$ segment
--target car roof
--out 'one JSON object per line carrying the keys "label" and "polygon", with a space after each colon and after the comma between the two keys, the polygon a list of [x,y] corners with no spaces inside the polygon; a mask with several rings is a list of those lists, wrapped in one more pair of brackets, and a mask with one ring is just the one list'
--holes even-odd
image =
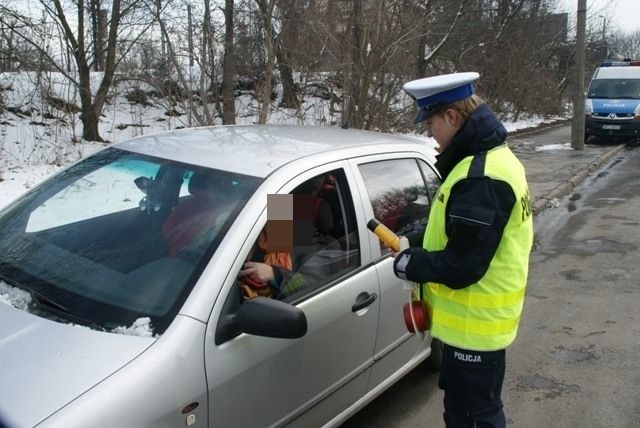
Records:
{"label": "car roof", "polygon": [[191,164],[230,171],[253,176],[265,177],[283,165],[292,161],[323,153],[334,152],[333,158],[347,157],[345,152],[357,152],[361,154],[378,153],[387,151],[410,150],[428,152],[428,144],[417,138],[386,133],[326,127],[283,125],[236,125],[192,128],[170,131],[138,137],[119,143],[114,146],[121,149]]}
{"label": "car roof", "polygon": [[598,67],[595,78],[598,79],[627,79],[631,78],[640,79],[640,66],[622,66],[618,67]]}

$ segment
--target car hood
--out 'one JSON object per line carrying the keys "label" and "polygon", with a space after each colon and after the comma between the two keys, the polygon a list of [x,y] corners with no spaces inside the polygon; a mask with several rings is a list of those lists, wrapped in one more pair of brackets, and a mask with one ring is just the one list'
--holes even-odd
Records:
{"label": "car hood", "polygon": [[36,316],[0,302],[0,420],[12,426],[34,426],[140,354],[154,342],[153,338],[131,336],[95,331],[85,327],[55,322]]}

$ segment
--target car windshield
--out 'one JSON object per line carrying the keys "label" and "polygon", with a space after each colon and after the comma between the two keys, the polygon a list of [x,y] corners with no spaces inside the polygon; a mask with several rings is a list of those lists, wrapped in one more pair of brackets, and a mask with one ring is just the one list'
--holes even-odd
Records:
{"label": "car windshield", "polygon": [[588,93],[588,98],[597,99],[640,99],[640,79],[597,79],[592,81]]}
{"label": "car windshield", "polygon": [[0,214],[0,280],[30,292],[32,299],[29,309],[52,319],[82,324],[110,332],[133,325],[141,319],[150,319],[154,334],[162,334],[182,305],[207,261],[214,252],[235,218],[260,183],[259,178],[189,165],[112,148],[108,148],[43,183]]}

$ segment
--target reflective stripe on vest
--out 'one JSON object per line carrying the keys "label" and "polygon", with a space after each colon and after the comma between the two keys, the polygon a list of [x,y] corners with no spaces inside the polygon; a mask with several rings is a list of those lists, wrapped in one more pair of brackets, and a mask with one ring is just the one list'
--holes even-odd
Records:
{"label": "reflective stripe on vest", "polygon": [[486,273],[477,283],[460,290],[454,290],[437,283],[424,284],[425,296],[431,316],[431,335],[451,345],[466,349],[482,351],[503,349],[513,342],[516,336],[524,299],[529,256],[533,240],[533,225],[531,213],[529,192],[523,167],[507,146],[503,145],[480,155],[467,157],[457,164],[439,188],[431,209],[423,246],[426,250],[435,251],[444,249],[448,240],[446,233],[446,210],[451,190],[457,182],[468,177],[480,177],[484,176],[503,181],[510,185],[516,197],[516,202],[506,226],[500,243]]}

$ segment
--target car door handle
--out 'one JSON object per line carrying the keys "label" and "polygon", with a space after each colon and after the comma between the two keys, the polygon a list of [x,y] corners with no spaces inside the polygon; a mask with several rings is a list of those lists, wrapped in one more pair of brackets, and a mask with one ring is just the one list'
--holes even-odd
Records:
{"label": "car door handle", "polygon": [[356,312],[372,304],[377,298],[377,294],[375,293],[370,294],[366,292],[357,295],[356,301],[352,307],[352,312]]}

